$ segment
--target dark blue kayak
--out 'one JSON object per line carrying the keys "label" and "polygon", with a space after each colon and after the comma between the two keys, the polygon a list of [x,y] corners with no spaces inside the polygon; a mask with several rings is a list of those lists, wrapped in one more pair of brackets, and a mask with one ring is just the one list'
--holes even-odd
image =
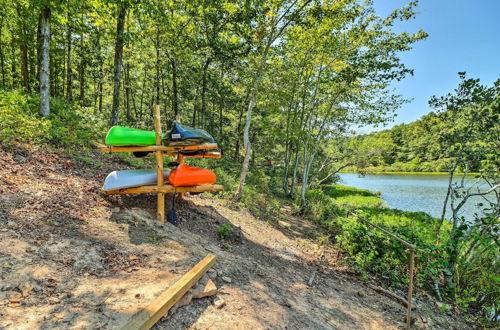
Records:
{"label": "dark blue kayak", "polygon": [[202,129],[190,127],[179,123],[176,121],[174,121],[172,130],[167,134],[166,140],[172,142],[179,142],[202,143],[215,143],[214,138],[206,131]]}

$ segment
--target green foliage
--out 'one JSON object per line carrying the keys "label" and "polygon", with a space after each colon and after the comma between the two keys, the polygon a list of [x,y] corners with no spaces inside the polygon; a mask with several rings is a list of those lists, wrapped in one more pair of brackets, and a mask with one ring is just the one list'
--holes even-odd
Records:
{"label": "green foliage", "polygon": [[429,275],[442,268],[445,259],[440,252],[440,248],[436,246],[434,232],[438,220],[424,213],[407,212],[385,208],[379,194],[366,190],[338,185],[328,185],[319,190],[313,190],[308,194],[309,206],[306,215],[323,227],[330,236],[331,240],[337,244],[347,255],[353,266],[361,272],[372,272],[390,280],[393,285],[405,283],[407,271],[408,255],[404,246],[382,233],[352,217],[347,215],[346,210],[353,211],[367,219],[415,245],[418,250],[417,259],[418,269],[417,286],[424,287],[428,283]]}
{"label": "green foliage", "polygon": [[91,109],[83,108],[76,105],[72,105],[62,100],[55,98],[51,98],[52,112],[50,119],[41,118],[38,114],[38,97],[16,91],[5,91],[0,89],[0,139],[7,144],[16,141],[27,143],[32,143],[45,144],[57,147],[78,147],[87,146],[97,141],[102,133],[102,128],[97,117],[95,117]]}
{"label": "green foliage", "polygon": [[500,99],[498,95],[499,81],[490,86],[481,85],[478,79],[466,79],[465,74],[460,72],[461,82],[453,94],[448,94],[442,97],[433,97],[429,102],[438,112],[432,112],[411,123],[398,125],[391,129],[353,138],[350,143],[357,148],[353,162],[357,167],[366,171],[447,172],[455,161],[459,159],[458,171],[479,172],[483,166],[482,161],[493,156],[498,148],[498,142],[500,138],[499,119]]}
{"label": "green foliage", "polygon": [[222,224],[218,226],[216,230],[219,235],[219,237],[223,240],[227,237],[229,237],[233,231],[231,224],[227,223],[226,224]]}

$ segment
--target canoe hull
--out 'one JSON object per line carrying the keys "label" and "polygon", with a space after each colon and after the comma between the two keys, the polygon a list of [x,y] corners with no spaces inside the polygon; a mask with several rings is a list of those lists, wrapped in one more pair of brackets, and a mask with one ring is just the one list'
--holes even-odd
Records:
{"label": "canoe hull", "polygon": [[[146,185],[153,185],[157,183],[157,175],[156,170],[148,170],[144,169],[142,170],[126,170],[114,171],[109,174],[106,178],[103,185],[102,190],[106,191],[124,188],[128,188],[141,186]],[[164,175],[165,181],[167,181],[171,170],[164,170]]]}

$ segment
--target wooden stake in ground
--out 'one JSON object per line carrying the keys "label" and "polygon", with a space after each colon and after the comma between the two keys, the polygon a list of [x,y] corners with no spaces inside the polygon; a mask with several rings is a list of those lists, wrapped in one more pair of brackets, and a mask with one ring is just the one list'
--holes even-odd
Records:
{"label": "wooden stake in ground", "polygon": [[171,287],[157,298],[149,305],[135,314],[127,325],[122,328],[123,330],[150,329],[162,316],[166,314],[173,305],[182,298],[182,297],[203,275],[216,262],[216,255],[209,254],[188,272],[184,275]]}
{"label": "wooden stake in ground", "polygon": [[[154,105],[154,122],[156,138],[156,145],[161,147],[162,143],[162,139],[161,122],[159,105]],[[157,185],[161,187],[164,185],[163,168],[163,152],[159,150],[155,152],[155,154],[157,165]],[[157,205],[157,219],[162,222],[164,222],[165,193],[158,192]]]}

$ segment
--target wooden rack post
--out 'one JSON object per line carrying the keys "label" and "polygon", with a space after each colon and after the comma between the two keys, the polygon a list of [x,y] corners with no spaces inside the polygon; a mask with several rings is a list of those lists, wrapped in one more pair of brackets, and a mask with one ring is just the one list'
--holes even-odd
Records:
{"label": "wooden rack post", "polygon": [[[162,143],[162,137],[161,122],[159,105],[154,105],[153,113],[156,138],[156,145],[161,147]],[[159,149],[155,154],[157,165],[157,185],[160,187],[164,185],[163,160],[163,152]],[[161,192],[158,192],[157,197],[157,219],[162,222],[164,222],[165,196],[165,194]]]}
{"label": "wooden rack post", "polygon": [[[177,154],[177,161],[180,167],[184,162],[184,155],[182,155],[179,151]],[[178,195],[179,199],[183,199],[185,194],[183,192],[179,192]],[[176,116],[176,120],[179,124],[181,122],[181,118],[179,114]],[[175,199],[175,196],[174,197]]]}

